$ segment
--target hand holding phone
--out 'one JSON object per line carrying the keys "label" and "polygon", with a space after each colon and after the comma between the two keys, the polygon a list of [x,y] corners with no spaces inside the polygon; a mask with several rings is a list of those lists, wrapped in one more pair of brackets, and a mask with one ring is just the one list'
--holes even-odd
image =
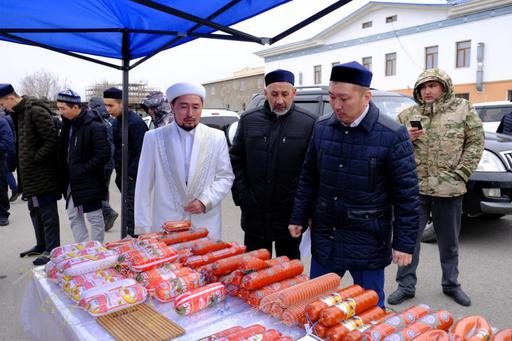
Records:
{"label": "hand holding phone", "polygon": [[410,121],[410,123],[411,127],[416,128],[419,130],[422,130],[423,129],[420,121],[418,120],[412,120],[414,121]]}

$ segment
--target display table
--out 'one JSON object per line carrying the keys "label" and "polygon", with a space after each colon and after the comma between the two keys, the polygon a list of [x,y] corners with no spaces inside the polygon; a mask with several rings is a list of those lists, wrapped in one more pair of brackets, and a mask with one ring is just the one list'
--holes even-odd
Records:
{"label": "display table", "polygon": [[[21,325],[26,334],[34,340],[114,340],[108,332],[96,322],[94,317],[79,307],[54,283],[48,279],[43,266],[32,269],[32,277],[28,282],[21,304]],[[145,302],[162,314],[185,329],[186,333],[175,340],[195,340],[233,326],[240,326],[244,327],[254,324],[260,324],[269,329],[275,329],[287,336],[297,339],[305,334],[304,329],[288,327],[270,316],[259,311],[240,299],[229,296],[225,301],[197,313],[187,316],[181,316],[175,313],[172,303],[164,304],[150,298]]]}

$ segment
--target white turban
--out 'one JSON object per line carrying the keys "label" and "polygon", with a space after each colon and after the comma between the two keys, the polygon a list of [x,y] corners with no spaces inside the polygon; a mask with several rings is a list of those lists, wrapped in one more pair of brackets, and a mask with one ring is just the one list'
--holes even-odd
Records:
{"label": "white turban", "polygon": [[186,82],[179,82],[169,87],[166,92],[166,96],[170,104],[175,99],[180,96],[187,95],[196,95],[200,97],[204,101],[206,93],[205,89],[202,85],[198,83]]}

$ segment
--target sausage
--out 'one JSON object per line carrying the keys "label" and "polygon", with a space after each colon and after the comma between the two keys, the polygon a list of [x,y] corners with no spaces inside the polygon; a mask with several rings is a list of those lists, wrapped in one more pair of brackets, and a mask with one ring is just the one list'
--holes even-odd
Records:
{"label": "sausage", "polygon": [[422,317],[430,313],[431,310],[429,306],[422,304],[417,306],[413,306],[398,314],[394,316],[390,317],[386,319],[381,323],[377,325],[372,327],[364,332],[361,338],[362,341],[379,341],[395,332],[400,329],[412,324]]}
{"label": "sausage", "polygon": [[187,258],[184,265],[189,267],[194,268],[215,262],[217,260],[231,256],[239,254],[244,253],[246,249],[246,245],[241,245],[235,242],[233,242],[230,247],[215,251],[202,255],[195,255]]}
{"label": "sausage", "polygon": [[450,338],[447,332],[443,330],[435,329],[426,332],[414,338],[414,341],[450,341]]}
{"label": "sausage", "polygon": [[197,341],[213,341],[221,338],[232,333],[243,329],[243,328],[239,326],[235,326],[230,328],[229,328],[216,333],[200,339],[200,340]]}
{"label": "sausage", "polygon": [[94,317],[100,316],[127,308],[134,305],[144,302],[147,296],[147,293],[145,288],[138,284],[133,284],[131,285],[114,288],[108,291],[100,293],[96,295],[85,298],[80,301],[80,306],[89,312]]}
{"label": "sausage", "polygon": [[373,307],[347,320],[340,324],[334,326],[328,329],[325,336],[328,341],[342,341],[347,334],[351,331],[355,330],[360,327],[373,321],[377,320],[386,314],[382,308],[378,307]]}
{"label": "sausage", "polygon": [[262,326],[262,325],[256,324],[235,332],[231,334],[225,335],[225,338],[229,341],[240,341],[254,335],[263,333],[265,331],[265,327]]}
{"label": "sausage", "polygon": [[278,257],[269,259],[265,261],[267,265],[267,267],[270,267],[281,263],[288,262],[291,260],[286,256],[280,256]]}
{"label": "sausage", "polygon": [[177,296],[193,289],[198,288],[204,285],[204,279],[198,272],[193,272],[186,275],[167,281],[161,282],[154,290],[154,294],[155,298],[161,302],[165,303],[170,302]]}
{"label": "sausage", "polygon": [[278,303],[274,303],[271,308],[270,313],[271,316],[277,319],[281,320],[282,318],[283,313],[285,309],[279,304]]}
{"label": "sausage", "polygon": [[455,337],[465,341],[485,341],[489,340],[492,335],[492,329],[488,322],[484,318],[480,316],[468,316],[456,322],[451,330],[451,335],[454,335]]}
{"label": "sausage", "polygon": [[440,310],[440,311],[426,315],[422,317],[416,322],[384,338],[385,341],[393,341],[398,339],[402,341],[409,341],[422,334],[430,330],[437,329],[447,330],[453,323],[453,317],[448,311],[444,310]]}
{"label": "sausage", "polygon": [[212,266],[213,270],[213,274],[217,276],[223,276],[239,268],[241,265],[244,259],[251,257],[255,257],[264,260],[270,259],[270,254],[268,250],[264,249],[260,249],[258,250],[252,251],[242,255],[238,255],[222,259],[215,262]]}
{"label": "sausage", "polygon": [[312,298],[329,291],[334,290],[340,285],[341,277],[334,273],[329,273],[310,280],[284,290],[280,293],[278,297],[280,304],[284,307],[288,307],[299,302]]}
{"label": "sausage", "polygon": [[259,306],[262,299],[276,292],[309,280],[309,277],[303,274],[289,279],[278,282],[270,284],[260,289],[251,292],[247,301],[251,305],[257,307]]}
{"label": "sausage", "polygon": [[281,336],[281,337],[275,340],[276,341],[292,341],[294,340],[290,337],[286,336]]}
{"label": "sausage", "polygon": [[140,284],[147,288],[145,289],[151,290],[158,286],[162,282],[171,280],[188,274],[194,272],[189,268],[185,267],[177,270],[171,270],[174,268],[166,265],[172,265],[175,263],[167,263],[160,267],[142,272],[136,274],[135,280]]}
{"label": "sausage", "polygon": [[364,290],[361,286],[357,285],[352,285],[331,294],[323,297],[318,300],[313,302],[306,307],[306,312],[309,319],[313,322],[317,321],[319,319],[321,310],[328,307],[347,299],[351,297],[354,297],[364,292]]}
{"label": "sausage", "polygon": [[236,270],[225,276],[221,277],[219,281],[226,285],[231,285],[239,287],[241,283],[242,279],[244,275],[242,271],[240,270]]}
{"label": "sausage", "polygon": [[364,293],[336,304],[333,306],[323,309],[321,312],[319,321],[325,326],[330,327],[352,316],[377,305],[379,299],[377,293],[371,289],[364,292]]}
{"label": "sausage", "polygon": [[181,315],[188,315],[204,309],[224,300],[226,296],[226,289],[222,283],[212,283],[199,288],[197,288],[176,297],[174,303],[175,311]]}
{"label": "sausage", "polygon": [[190,229],[191,225],[191,221],[189,220],[177,220],[173,221],[167,221],[163,223],[162,228],[163,229],[168,232],[173,232],[184,231]]}
{"label": "sausage", "polygon": [[304,324],[306,320],[306,308],[310,303],[319,299],[322,295],[307,300],[299,303],[287,308],[282,315],[282,322],[289,326],[296,325],[300,326]]}
{"label": "sausage", "polygon": [[180,243],[172,244],[172,247],[177,251],[185,249],[189,249],[191,250],[193,246],[199,242],[210,240],[208,237],[204,237],[202,238],[196,239],[189,241]]}
{"label": "sausage", "polygon": [[512,328],[507,328],[509,329],[504,329],[495,334],[492,338],[492,341],[512,341]]}
{"label": "sausage", "polygon": [[252,271],[257,271],[268,267],[267,262],[258,258],[254,257],[249,257],[245,259],[244,259],[241,264],[239,270],[245,273]]}
{"label": "sausage", "polygon": [[282,336],[281,335],[277,330],[273,329],[268,329],[262,333],[251,336],[246,339],[248,341],[274,341],[280,338]]}
{"label": "sausage", "polygon": [[329,327],[326,326],[319,322],[315,324],[315,325],[313,328],[314,334],[323,339],[324,338],[325,338],[327,332],[329,328]]}
{"label": "sausage", "polygon": [[161,241],[168,245],[185,242],[197,239],[206,237],[208,234],[208,230],[202,227],[195,230],[191,229],[187,231],[171,233],[165,234],[158,238]]}
{"label": "sausage", "polygon": [[281,281],[282,280],[296,276],[302,273],[304,269],[302,262],[299,260],[294,260],[284,263],[278,264],[269,268],[248,274],[243,277],[242,282],[240,286],[242,289],[253,290],[259,289],[269,284]]}
{"label": "sausage", "polygon": [[192,249],[192,253],[198,255],[203,255],[208,253],[226,248],[227,248],[231,245],[221,240],[204,240],[206,241],[201,241],[194,244],[191,249]]}
{"label": "sausage", "polygon": [[178,253],[172,248],[167,246],[163,243],[159,243],[157,244],[151,244],[147,248],[143,249],[136,250],[136,252],[132,254],[131,259],[128,264],[131,271],[137,272],[146,271],[161,265],[165,263],[171,263],[175,261],[178,257]]}
{"label": "sausage", "polygon": [[54,248],[50,253],[50,257],[52,260],[68,253],[74,253],[81,250],[92,248],[96,249],[102,247],[101,243],[98,241],[89,240],[89,241],[70,244]]}
{"label": "sausage", "polygon": [[104,270],[113,266],[117,263],[118,256],[115,252],[111,250],[106,251],[97,253],[93,257],[92,255],[88,255],[71,258],[60,263],[56,264],[57,269],[64,274],[64,276],[70,277],[79,275],[94,271]]}
{"label": "sausage", "polygon": [[364,336],[363,332],[364,332],[377,325],[378,325],[387,319],[391,317],[396,315],[396,313],[392,312],[388,312],[383,316],[377,320],[370,323],[364,325],[350,332],[345,336],[344,341],[358,341],[362,340]]}

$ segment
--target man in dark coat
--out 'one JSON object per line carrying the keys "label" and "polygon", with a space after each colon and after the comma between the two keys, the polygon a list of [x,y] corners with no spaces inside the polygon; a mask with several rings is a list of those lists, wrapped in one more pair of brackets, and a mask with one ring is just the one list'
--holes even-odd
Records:
{"label": "man in dark coat", "polygon": [[248,111],[242,114],[238,126],[237,132],[230,150],[230,156],[235,178],[232,191],[235,204],[241,207],[242,214],[241,225],[245,233],[244,243],[249,251],[264,248],[272,252],[272,244],[275,240],[276,256],[286,255],[290,258],[300,259],[299,239],[291,237],[288,231],[288,225],[302,165],[315,119],[314,115],[294,105],[295,90],[293,73],[285,70],[276,70],[265,75],[266,87],[264,91],[266,100],[263,106]]}
{"label": "man in dark coat", "polygon": [[58,140],[57,131],[54,124],[51,111],[43,102],[31,97],[20,97],[10,84],[0,84],[0,106],[11,113],[16,130],[18,171],[18,177],[23,185],[23,194],[27,198],[31,218],[35,232],[37,245],[29,250],[20,253],[20,257],[37,254],[42,255],[32,262],[36,265],[46,264],[49,260],[49,252],[54,248],[60,245],[60,230],[57,203],[61,196],[59,189],[58,152],[57,148]]}
{"label": "man in dark coat", "polygon": [[12,150],[14,143],[14,139],[12,130],[5,116],[0,114],[0,226],[6,226],[10,223],[8,219],[10,206],[9,204],[7,175],[9,172],[7,164],[7,159],[9,154]]}
{"label": "man in dark coat", "polygon": [[384,268],[393,261],[399,265],[410,264],[417,236],[419,199],[415,160],[411,143],[406,128],[380,112],[376,106],[370,102],[371,96],[370,86],[372,73],[357,62],[351,62],[334,66],[331,73],[329,89],[330,103],[334,113],[319,119],[315,125],[304,163],[289,227],[291,235],[298,238],[306,227],[308,220],[312,219],[311,235],[312,243],[311,277],[316,277],[331,271],[342,275],[348,270],[356,283],[367,289],[374,289],[379,295],[379,305],[384,308]]}
{"label": "man in dark coat", "polygon": [[[126,205],[123,213],[125,218],[126,226],[121,226],[121,239],[128,235],[135,236],[134,227],[134,194],[139,160],[145,132],[149,129],[142,119],[142,118],[132,111],[127,111],[128,133],[128,183],[125,195]],[[114,156],[116,175],[115,182],[120,191],[122,186],[122,116],[123,112],[122,99],[123,92],[116,88],[110,88],[104,91],[104,102],[107,112],[115,118],[113,124]]]}
{"label": "man in dark coat", "polygon": [[[106,128],[99,117],[91,113],[86,106],[82,106],[80,96],[72,90],[68,89],[60,92],[57,97],[57,106],[61,115],[63,123],[60,136],[59,151],[62,172],[61,181],[61,189],[66,199],[66,207],[75,242],[83,242],[89,240],[95,240],[103,243],[105,227],[102,211],[102,203],[108,192],[103,168],[110,158],[110,146],[108,145]],[[89,235],[85,222],[84,215],[91,225],[91,235]]]}

